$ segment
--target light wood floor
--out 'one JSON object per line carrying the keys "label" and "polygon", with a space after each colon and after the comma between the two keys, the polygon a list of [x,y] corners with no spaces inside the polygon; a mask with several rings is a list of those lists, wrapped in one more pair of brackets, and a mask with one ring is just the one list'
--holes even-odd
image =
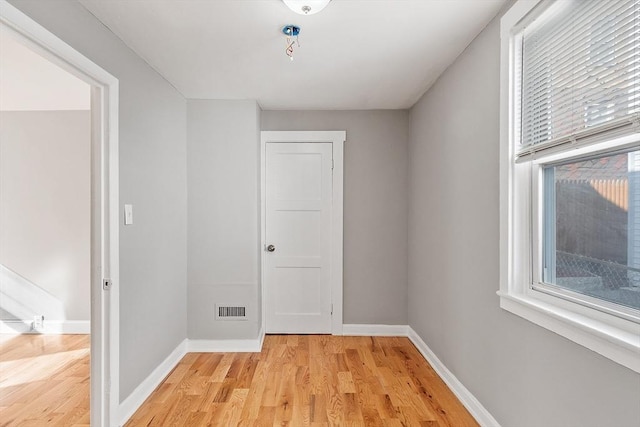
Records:
{"label": "light wood floor", "polygon": [[89,381],[90,369],[89,365],[90,343],[89,335],[0,335],[0,426],[18,426],[23,427],[34,426],[89,426]]}
{"label": "light wood floor", "polygon": [[[474,420],[414,347],[407,338],[371,337],[291,336],[266,336],[262,353],[188,353],[172,372],[133,416],[126,426],[282,426],[478,426]],[[89,426],[89,335],[36,335],[8,336],[0,336],[0,426]]]}
{"label": "light wood floor", "polygon": [[408,339],[384,337],[339,337],[322,335],[304,336],[266,336],[262,353],[188,353],[133,416],[126,426],[294,426],[478,426],[475,421],[424,359]]}

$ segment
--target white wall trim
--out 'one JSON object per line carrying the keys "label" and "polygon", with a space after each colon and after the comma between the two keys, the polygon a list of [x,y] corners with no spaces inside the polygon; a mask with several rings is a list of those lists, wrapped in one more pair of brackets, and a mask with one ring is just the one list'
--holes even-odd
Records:
{"label": "white wall trim", "polygon": [[0,334],[17,335],[29,333],[32,333],[31,328],[31,322],[26,320],[0,320]]}
{"label": "white wall trim", "polygon": [[343,335],[348,336],[398,336],[407,337],[409,332],[409,325],[389,325],[367,324],[343,324]]}
{"label": "white wall trim", "polygon": [[0,334],[11,334],[15,335],[24,334],[90,334],[91,330],[90,321],[64,320],[44,320],[44,328],[37,331],[32,330],[32,321],[26,320],[0,320]]}
{"label": "white wall trim", "polygon": [[206,340],[190,339],[188,340],[187,349],[188,352],[260,352],[264,341],[265,333],[262,327],[256,339],[226,339]]}
{"label": "white wall trim", "polygon": [[139,408],[144,402],[162,382],[182,359],[186,355],[189,341],[185,339],[176,347],[168,357],[153,370],[151,374],[140,383],[135,389],[119,406],[119,418],[121,426],[125,424],[129,419]]}
{"label": "white wall trim", "polygon": [[264,341],[266,334],[264,325],[262,325],[258,335],[259,345],[259,350],[257,351],[261,351],[263,346]]}
{"label": "white wall trim", "polygon": [[500,427],[500,425],[490,413],[438,358],[417,333],[409,326],[407,325],[408,337],[436,372],[481,426],[486,427]]}
{"label": "white wall trim", "polygon": [[346,139],[346,131],[261,131],[260,167],[261,195],[261,242],[260,246],[261,252],[261,274],[262,328],[266,329],[265,269],[265,252],[266,238],[265,234],[266,224],[266,143],[273,142],[322,143],[327,142],[332,143],[334,167],[332,177],[333,190],[332,201],[331,270],[331,299],[333,310],[331,331],[332,335],[342,335],[343,321],[343,220],[344,176],[344,146]]}

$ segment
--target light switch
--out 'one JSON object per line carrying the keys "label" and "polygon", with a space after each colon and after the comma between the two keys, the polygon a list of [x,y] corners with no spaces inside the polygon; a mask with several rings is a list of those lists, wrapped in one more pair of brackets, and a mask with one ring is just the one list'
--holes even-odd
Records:
{"label": "light switch", "polygon": [[126,204],[125,203],[124,208],[125,225],[132,225],[133,223],[133,214],[132,205],[130,204]]}

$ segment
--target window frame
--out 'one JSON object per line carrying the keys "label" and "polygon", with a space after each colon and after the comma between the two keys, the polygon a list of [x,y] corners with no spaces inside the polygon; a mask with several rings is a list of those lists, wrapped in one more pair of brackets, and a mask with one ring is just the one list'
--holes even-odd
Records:
{"label": "window frame", "polygon": [[516,141],[520,139],[520,128],[515,124],[520,122],[520,83],[516,81],[521,54],[523,22],[535,11],[548,7],[552,2],[547,0],[517,0],[501,19],[500,168],[500,288],[498,292],[501,308],[558,334],[598,353],[640,374],[640,324],[634,316],[623,313],[611,314],[611,310],[600,310],[590,305],[549,289],[536,288],[542,272],[541,268],[543,252],[543,169],[546,165],[587,155],[596,155],[640,145],[640,136],[636,123],[635,134],[621,136],[615,134],[607,140],[586,138],[580,142],[534,155],[531,159],[524,162],[515,162]]}

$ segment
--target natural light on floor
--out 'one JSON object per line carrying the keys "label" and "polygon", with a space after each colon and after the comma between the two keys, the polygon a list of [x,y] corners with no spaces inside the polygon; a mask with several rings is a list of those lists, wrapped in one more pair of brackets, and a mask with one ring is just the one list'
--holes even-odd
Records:
{"label": "natural light on floor", "polygon": [[82,349],[49,354],[33,357],[0,362],[0,389],[26,383],[46,380],[54,377],[58,372],[79,359],[89,355],[90,349]]}

